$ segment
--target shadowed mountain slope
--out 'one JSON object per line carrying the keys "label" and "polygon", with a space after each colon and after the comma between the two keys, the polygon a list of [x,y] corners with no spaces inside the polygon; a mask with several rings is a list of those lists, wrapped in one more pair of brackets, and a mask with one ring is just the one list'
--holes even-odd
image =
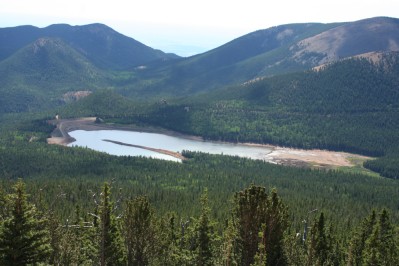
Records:
{"label": "shadowed mountain slope", "polygon": [[95,88],[106,81],[105,74],[100,70],[91,64],[86,58],[59,39],[51,38],[41,38],[21,49],[10,57],[0,63],[0,90],[2,94],[1,104],[1,111],[6,112],[15,112],[27,111],[53,105],[60,101],[60,95],[68,91],[90,90]]}
{"label": "shadowed mountain slope", "polygon": [[236,83],[240,83],[261,77],[281,74],[309,69],[326,63],[333,62],[340,59],[370,52],[384,52],[397,51],[399,47],[399,20],[394,18],[378,17],[354,22],[323,24],[312,23],[284,25],[254,32],[236,39],[211,51],[175,62],[161,65],[149,65],[147,69],[141,70],[136,70],[138,75],[142,77],[141,83],[135,84],[142,88],[141,92],[151,94],[189,94],[211,90],[215,88]]}
{"label": "shadowed mountain slope", "polygon": [[47,37],[52,37],[59,38],[85,56],[98,67],[105,69],[119,70],[133,67],[148,63],[155,60],[177,58],[175,54],[167,54],[159,50],[154,49],[143,44],[129,37],[125,36],[102,24],[92,24],[80,26],[72,26],[65,24],[56,24],[43,28],[38,28],[31,26],[24,26],[0,29],[0,61],[8,57],[23,47],[31,43],[40,38]]}

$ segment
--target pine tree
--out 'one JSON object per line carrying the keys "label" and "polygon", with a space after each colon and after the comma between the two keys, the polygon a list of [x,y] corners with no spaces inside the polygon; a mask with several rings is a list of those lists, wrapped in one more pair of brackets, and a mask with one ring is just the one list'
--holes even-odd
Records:
{"label": "pine tree", "polygon": [[363,265],[397,265],[398,259],[399,259],[397,237],[396,233],[392,224],[388,213],[386,209],[383,209],[378,217],[378,221],[374,226],[372,233],[366,241],[365,248],[363,255]]}
{"label": "pine tree", "polygon": [[18,181],[14,187],[15,193],[11,195],[11,204],[12,208],[11,215],[5,219],[2,230],[0,234],[0,257],[2,260],[0,265],[23,265],[34,264],[42,262],[46,262],[49,258],[51,251],[49,236],[45,226],[46,222],[34,205],[28,203],[25,191],[25,186],[22,181]]}
{"label": "pine tree", "polygon": [[232,220],[228,220],[226,229],[224,230],[223,243],[222,251],[223,253],[223,265],[230,266],[234,265],[238,265],[237,262],[238,257],[235,251],[236,251],[235,247],[237,246],[237,242],[238,236],[237,229]]}
{"label": "pine tree", "polygon": [[305,248],[303,244],[302,238],[300,233],[297,233],[293,235],[292,234],[288,234],[285,238],[284,250],[286,255],[285,256],[287,259],[287,265],[298,266],[302,266],[307,264],[305,263],[306,257],[306,252]]}
{"label": "pine tree", "polygon": [[208,205],[208,198],[207,191],[206,189],[201,197],[201,201],[202,211],[197,223],[196,230],[196,236],[195,265],[214,265],[215,247],[214,243],[216,239],[214,232],[213,226],[210,219],[210,209]]}
{"label": "pine tree", "polygon": [[260,232],[259,233],[259,238],[258,251],[255,256],[254,259],[254,263],[250,265],[252,266],[265,266],[267,262],[267,257],[265,244],[266,240],[264,232],[266,232],[266,225],[262,223],[262,227]]}
{"label": "pine tree", "polygon": [[149,265],[152,259],[157,258],[156,249],[156,222],[153,208],[146,197],[142,196],[127,202],[124,215],[124,222],[125,242],[127,249],[127,259],[128,265]]}
{"label": "pine tree", "polygon": [[265,229],[263,234],[264,236],[265,247],[267,256],[267,261],[268,265],[286,265],[287,263],[284,250],[284,233],[288,226],[288,211],[286,206],[282,202],[280,198],[278,197],[276,189],[273,189],[269,198],[268,199],[268,204]]}
{"label": "pine tree", "polygon": [[49,260],[50,264],[56,265],[60,264],[60,259],[62,256],[60,255],[64,252],[63,251],[61,244],[62,237],[64,236],[62,228],[58,220],[55,216],[53,212],[49,212],[47,221],[48,225],[47,227],[49,231],[50,241],[50,243],[52,250]]}
{"label": "pine tree", "polygon": [[328,255],[329,251],[329,244],[327,238],[325,221],[323,211],[321,213],[318,220],[311,230],[310,248],[309,253],[309,259],[310,257],[309,263],[312,265],[323,265],[327,260]]}
{"label": "pine tree", "polygon": [[177,224],[176,222],[177,218],[175,213],[167,213],[163,218],[159,220],[157,224],[158,244],[159,251],[157,261],[157,265],[161,265],[170,266],[179,265],[180,257],[181,257],[180,246],[178,242],[179,237]]}
{"label": "pine tree", "polygon": [[307,240],[307,256],[306,260],[308,265],[341,265],[343,260],[340,243],[337,241],[332,233],[333,231],[332,226],[327,227],[323,211],[320,216],[314,223],[312,227],[310,232],[310,236]]}
{"label": "pine tree", "polygon": [[359,227],[356,231],[350,242],[349,252],[348,257],[348,265],[359,266],[363,264],[363,254],[366,244],[366,240],[370,237],[373,232],[373,227],[374,229],[377,219],[376,212],[373,210],[369,217],[364,219]]}
{"label": "pine tree", "polygon": [[99,258],[101,266],[121,265],[125,264],[123,245],[119,229],[116,220],[114,213],[114,207],[112,202],[110,199],[110,187],[108,183],[105,183],[102,190],[101,197],[101,202],[99,206],[99,215],[100,219],[99,224]]}
{"label": "pine tree", "polygon": [[241,265],[251,265],[254,261],[254,257],[258,249],[258,234],[262,223],[266,223],[265,219],[266,215],[267,199],[268,196],[265,188],[252,185],[250,187],[235,194],[235,208],[234,212],[238,234],[238,239],[236,247],[236,254],[239,254],[239,259],[238,263]]}
{"label": "pine tree", "polygon": [[239,262],[240,265],[250,265],[254,262],[254,258],[256,253],[262,254],[263,252],[259,251],[258,234],[261,229],[262,224],[265,224],[264,239],[265,252],[268,265],[285,265],[286,261],[283,242],[284,238],[284,233],[288,226],[287,217],[287,209],[277,195],[277,191],[273,190],[270,197],[266,192],[266,188],[252,185],[250,187],[240,192],[235,194],[235,206],[234,213],[238,235],[237,243],[235,253],[240,257]]}

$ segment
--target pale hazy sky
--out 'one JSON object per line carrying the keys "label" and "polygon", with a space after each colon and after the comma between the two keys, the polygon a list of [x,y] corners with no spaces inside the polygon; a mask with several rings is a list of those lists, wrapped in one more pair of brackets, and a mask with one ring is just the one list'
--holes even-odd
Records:
{"label": "pale hazy sky", "polygon": [[9,27],[21,25],[31,25],[42,27],[57,23],[66,23],[72,25],[82,25],[92,23],[104,23],[119,32],[154,48],[184,56],[203,52],[221,45],[233,39],[253,31],[283,24],[309,22],[320,22],[324,23],[350,21],[379,16],[386,16],[399,18],[399,0],[336,0],[332,1],[314,0],[228,0],[203,0],[199,1],[183,0],[112,0],[108,1],[96,0],[0,0],[0,27]]}

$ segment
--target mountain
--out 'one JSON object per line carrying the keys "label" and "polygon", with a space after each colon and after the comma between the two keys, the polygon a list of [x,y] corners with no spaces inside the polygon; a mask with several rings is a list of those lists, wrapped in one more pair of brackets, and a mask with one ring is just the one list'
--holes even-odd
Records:
{"label": "mountain", "polygon": [[297,43],[290,48],[295,60],[304,62],[309,61],[314,66],[338,60],[344,58],[375,51],[399,51],[399,20],[394,18],[378,17],[376,18],[362,20],[351,23],[347,23],[303,40]]}
{"label": "mountain", "polygon": [[[216,88],[236,83],[240,83],[261,77],[305,70],[344,58],[350,57],[369,52],[386,52],[399,50],[399,20],[394,18],[377,17],[353,22],[325,24],[310,23],[302,24],[288,24],[254,32],[241,37],[208,52],[178,61],[161,65],[150,65],[145,69],[136,70],[138,76],[143,77],[136,87],[142,87],[140,93],[157,94],[184,94],[189,95],[194,93],[212,90]],[[151,85],[147,86],[150,80]]]}
{"label": "mountain", "polygon": [[11,56],[0,62],[0,91],[2,95],[0,105],[0,112],[17,112],[33,110],[47,106],[53,106],[59,103],[62,94],[68,91],[92,90],[106,82],[105,73],[97,68],[86,58],[61,40],[54,38],[41,38],[19,50]]}
{"label": "mountain", "polygon": [[40,38],[48,37],[60,39],[90,60],[93,64],[100,68],[108,70],[119,70],[131,68],[157,60],[165,60],[179,57],[173,54],[167,54],[161,51],[149,47],[129,37],[125,36],[102,24],[92,24],[80,26],[72,26],[65,24],[56,24],[43,28],[39,28],[31,26],[23,26],[7,28],[0,28],[0,61],[10,56],[23,47],[35,41]]}
{"label": "mountain", "polygon": [[[267,77],[307,70],[345,58],[381,52],[399,51],[399,20],[394,18],[378,17],[352,22],[323,24],[317,23],[290,24],[278,26],[250,33],[205,53],[186,58],[179,58],[148,47],[101,24],[93,24],[82,26],[74,26],[59,24],[43,28],[28,26],[0,29],[0,67],[3,71],[0,77],[0,85],[3,91],[11,88],[28,92],[30,96],[51,95],[55,98],[62,98],[62,94],[68,91],[87,90],[98,88],[112,88],[122,95],[134,98],[172,98],[210,92],[223,87],[250,82]],[[29,45],[37,46],[37,40],[48,40],[47,44],[53,43],[53,48],[46,58],[54,71],[48,72],[48,66],[41,64],[37,54],[27,52]],[[58,44],[66,53],[54,49]],[[82,65],[76,69],[75,64]]]}
{"label": "mountain", "polygon": [[123,69],[127,69],[158,60],[166,60],[178,57],[172,54],[167,54],[149,47],[133,39],[123,35],[102,24],[93,24],[81,26],[72,26],[64,24],[58,24],[42,28],[30,26],[23,26],[0,29],[0,91],[2,95],[0,102],[0,112],[19,112],[36,110],[54,106],[64,103],[64,94],[82,91],[89,92],[98,88],[106,88],[113,85],[118,86],[118,75],[109,73],[117,73]]}

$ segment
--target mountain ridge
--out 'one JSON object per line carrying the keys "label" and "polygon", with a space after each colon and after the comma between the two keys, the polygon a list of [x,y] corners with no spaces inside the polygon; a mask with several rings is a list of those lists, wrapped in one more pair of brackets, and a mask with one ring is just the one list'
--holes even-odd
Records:
{"label": "mountain ridge", "polygon": [[[325,24],[317,23],[287,24],[253,32],[240,37],[210,51],[174,62],[168,66],[153,66],[144,71],[136,71],[137,75],[142,77],[142,82],[135,83],[140,93],[161,94],[168,92],[172,95],[177,93],[187,95],[210,91],[217,88],[236,83],[241,83],[261,77],[276,75],[298,71],[302,71],[343,58],[355,56],[361,53],[380,51],[396,51],[397,43],[399,43],[399,20],[395,18],[377,17],[353,22],[333,23]],[[339,45],[331,45],[329,53],[319,48],[337,37],[341,38]],[[336,33],[340,31],[345,31],[344,38]],[[309,49],[309,42],[314,46]],[[147,85],[151,80],[151,86]]]}
{"label": "mountain ridge", "polygon": [[19,112],[39,108],[55,106],[60,102],[61,95],[69,91],[92,90],[106,83],[106,74],[101,70],[96,67],[86,58],[60,39],[46,37],[37,39],[36,41],[24,47],[6,59],[0,62],[0,91],[3,97],[0,111],[6,112],[15,111]]}
{"label": "mountain ridge", "polygon": [[[84,90],[100,88],[110,88],[127,97],[146,99],[184,97],[209,92],[224,87],[272,76],[307,70],[336,61],[342,58],[358,56],[359,53],[386,52],[399,50],[399,18],[376,17],[353,22],[331,23],[299,23],[280,25],[246,34],[210,51],[186,58],[179,58],[149,47],[117,32],[105,25],[97,23],[80,26],[71,26],[67,24],[54,24],[44,28],[25,26],[0,29],[0,68],[4,70],[0,82],[3,91],[18,87],[35,94],[45,95],[52,86],[53,97],[61,97],[65,93],[67,81],[59,82],[59,76],[45,74],[43,66],[35,64],[32,69],[25,68],[26,62],[38,59],[14,57],[20,50],[42,38],[54,38],[62,41],[75,63],[65,64],[60,53],[53,53],[59,66],[53,66],[54,69],[65,69],[61,72],[70,73],[68,81],[75,85],[78,80],[86,80],[83,86],[70,86],[70,90]],[[82,77],[85,72],[80,73],[73,70],[74,65],[84,61],[96,78],[90,82]],[[35,75],[28,76],[37,78],[25,83],[27,74],[35,69],[37,70]],[[9,86],[12,77],[14,86]],[[16,71],[10,71],[10,64]],[[13,64],[10,60],[16,60]],[[43,76],[49,77],[43,80]]]}
{"label": "mountain ridge", "polygon": [[93,62],[97,67],[109,70],[122,70],[151,62],[157,60],[179,58],[173,54],[168,54],[145,45],[134,39],[117,32],[104,24],[95,23],[81,26],[73,26],[66,24],[55,24],[42,28],[31,26],[23,26],[4,28],[0,28],[0,61],[10,56],[18,50],[40,38],[47,37],[52,37],[59,38],[81,53]]}

